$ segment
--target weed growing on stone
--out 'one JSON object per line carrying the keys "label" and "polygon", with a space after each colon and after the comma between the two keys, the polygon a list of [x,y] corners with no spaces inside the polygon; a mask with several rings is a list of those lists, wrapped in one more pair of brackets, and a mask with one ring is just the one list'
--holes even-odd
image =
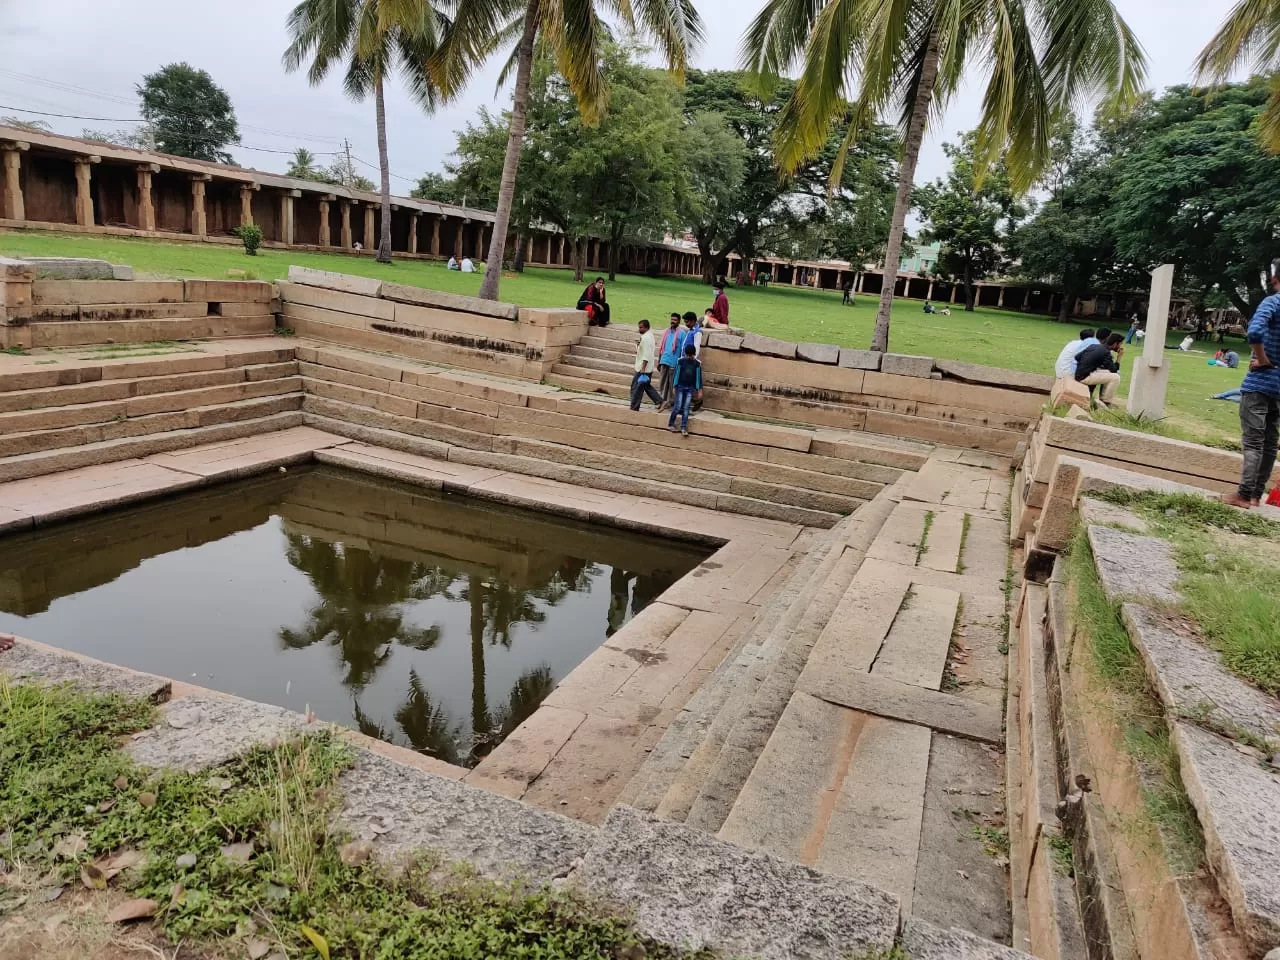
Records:
{"label": "weed growing on stone", "polygon": [[1280,524],[1259,514],[1241,510],[1227,505],[1218,500],[1193,494],[1138,491],[1126,488],[1116,488],[1091,495],[1112,503],[1133,509],[1153,522],[1157,528],[1180,527],[1212,527],[1242,535],[1274,538],[1280,536]]}
{"label": "weed growing on stone", "polygon": [[970,530],[971,522],[971,515],[965,512],[962,522],[962,529],[956,570],[957,574],[965,574],[966,566],[964,559],[964,554]]}
{"label": "weed growing on stone", "polygon": [[1123,733],[1125,748],[1139,768],[1143,785],[1145,813],[1161,838],[1166,857],[1176,872],[1190,872],[1203,861],[1204,841],[1196,814],[1183,788],[1177,761],[1161,706],[1151,690],[1140,657],[1131,642],[1117,610],[1109,603],[1097,574],[1092,551],[1082,526],[1076,533],[1067,555],[1069,580],[1072,588],[1072,618],[1074,629],[1083,633],[1095,677],[1110,695],[1107,704]]}
{"label": "weed growing on stone", "polygon": [[98,890],[112,885],[131,892],[167,937],[195,946],[228,939],[243,941],[226,955],[259,955],[275,950],[291,956],[434,958],[540,957],[549,960],[632,955],[669,960],[672,952],[639,936],[629,922],[568,894],[484,881],[425,856],[405,861],[394,874],[375,864],[359,844],[347,845],[330,828],[330,816],[339,800],[335,782],[349,760],[349,749],[326,733],[255,751],[215,770],[196,774],[148,771],[135,765],[119,749],[120,741],[153,722],[153,708],[145,702],[81,692],[64,687],[12,686],[0,679],[0,856],[10,869],[0,872],[0,907],[74,883]]}
{"label": "weed growing on stone", "polygon": [[17,356],[24,356],[28,354],[28,350],[24,347],[16,345],[0,349],[0,353],[8,355]]}
{"label": "weed growing on stone", "polygon": [[1010,853],[1010,840],[1007,829],[976,824],[973,828],[973,835],[982,845],[985,853],[992,857],[1008,857]]}
{"label": "weed growing on stone", "polygon": [[1069,877],[1074,875],[1074,867],[1072,845],[1071,839],[1060,833],[1046,832],[1044,835],[1049,846],[1051,857],[1055,872],[1063,876]]}
{"label": "weed growing on stone", "polygon": [[926,511],[924,518],[923,527],[921,535],[916,547],[916,564],[918,565],[926,549],[930,531],[935,518],[935,511]]}

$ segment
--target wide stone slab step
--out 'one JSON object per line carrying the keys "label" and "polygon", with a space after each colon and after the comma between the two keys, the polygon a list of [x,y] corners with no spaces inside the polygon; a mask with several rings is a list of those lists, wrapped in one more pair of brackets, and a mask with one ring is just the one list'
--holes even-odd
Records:
{"label": "wide stone slab step", "polygon": [[573,363],[570,357],[552,366],[552,375],[562,377],[591,381],[629,388],[634,373],[620,372],[591,368]]}
{"label": "wide stone slab step", "polygon": [[557,373],[553,371],[544,378],[546,383],[582,393],[594,393],[625,400],[629,398],[629,386],[610,382],[586,378],[570,374]]}
{"label": "wide stone slab step", "polygon": [[267,314],[262,316],[232,317],[210,316],[195,318],[40,322],[27,328],[30,338],[27,344],[31,348],[62,347],[110,343],[125,343],[261,336],[270,335],[276,327],[274,315]]}
{"label": "wide stone slab step", "polygon": [[575,350],[564,356],[560,362],[560,366],[571,367],[594,371],[606,372],[624,375],[629,379],[634,370],[634,358],[628,359],[601,359],[583,355]]}
{"label": "wide stone slab step", "polygon": [[715,839],[704,833],[621,806],[614,808],[574,879],[577,886],[631,912],[641,933],[688,950],[714,948],[728,956],[749,956],[769,960],[834,960],[892,948],[896,938],[899,910],[896,900],[885,892]]}
{"label": "wide stone slab step", "polygon": [[218,424],[166,430],[162,432],[80,444],[41,452],[0,458],[0,482],[30,478],[98,464],[109,463],[213,442],[292,428],[303,425],[302,411],[292,410],[287,412],[271,414]]}

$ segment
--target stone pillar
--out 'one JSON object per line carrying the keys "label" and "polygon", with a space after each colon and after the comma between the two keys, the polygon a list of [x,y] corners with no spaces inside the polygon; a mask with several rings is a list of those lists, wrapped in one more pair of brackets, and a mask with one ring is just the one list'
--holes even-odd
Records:
{"label": "stone pillar", "polygon": [[341,217],[340,234],[340,246],[344,249],[351,249],[353,241],[352,237],[351,220],[351,210],[352,202],[344,197],[340,202],[340,213]]}
{"label": "stone pillar", "polygon": [[1126,410],[1130,415],[1158,420],[1163,418],[1168,381],[1171,365],[1164,356],[1170,302],[1175,269],[1172,264],[1165,264],[1151,271],[1152,281],[1142,354],[1133,363]]}
{"label": "stone pillar", "polygon": [[320,246],[331,246],[331,234],[329,222],[330,202],[335,199],[335,195],[321,195],[318,202],[319,208],[319,229],[318,242]]}
{"label": "stone pillar", "polygon": [[440,252],[440,226],[443,219],[443,215],[436,215],[432,221],[432,234],[430,244],[430,253],[434,256],[439,256]]}
{"label": "stone pillar", "polygon": [[291,246],[295,243],[295,200],[301,197],[301,189],[285,190],[281,197],[281,210],[280,241]]}
{"label": "stone pillar", "polygon": [[378,246],[378,240],[375,229],[375,211],[373,205],[370,203],[365,205],[364,212],[363,243],[364,250],[376,250]]}
{"label": "stone pillar", "polygon": [[192,196],[191,229],[192,234],[199,237],[207,236],[206,184],[212,178],[208,175],[195,175],[192,179]]}
{"label": "stone pillar", "polygon": [[952,305],[956,303],[956,297],[958,290],[959,285],[953,282],[951,288],[949,301]]}
{"label": "stone pillar", "polygon": [[29,149],[29,143],[21,141],[12,141],[0,145],[0,157],[3,161],[3,192],[0,196],[0,215],[12,220],[25,221],[25,205],[20,176],[21,170],[21,153]]}
{"label": "stone pillar", "polygon": [[1006,287],[1005,285],[1000,285],[999,291],[997,307],[1004,308]]}
{"label": "stone pillar", "polygon": [[799,282],[800,270],[797,266],[793,264],[792,267],[791,286],[798,286]]}
{"label": "stone pillar", "polygon": [[929,280],[928,285],[926,296],[926,300],[934,300],[934,280]]}
{"label": "stone pillar", "polygon": [[82,226],[92,226],[94,221],[91,190],[91,165],[100,162],[100,156],[83,156],[75,158],[76,196],[76,222]]}
{"label": "stone pillar", "polygon": [[486,228],[485,224],[482,222],[477,225],[476,238],[475,259],[483,261],[485,257],[485,240],[486,230],[492,228]]}
{"label": "stone pillar", "polygon": [[463,249],[465,226],[470,222],[469,218],[464,218],[459,224],[455,231],[453,249],[453,257],[460,262],[464,257]]}
{"label": "stone pillar", "polygon": [[155,212],[152,191],[152,177],[154,173],[159,171],[159,164],[140,164],[137,168],[137,181],[139,224],[140,229],[149,232],[154,232],[156,228],[155,219]]}
{"label": "stone pillar", "polygon": [[254,185],[250,184],[242,184],[240,188],[241,209],[240,218],[240,226],[246,226],[253,223],[252,204],[252,196],[254,189]]}
{"label": "stone pillar", "polygon": [[558,246],[555,263],[558,264],[564,264],[564,258],[565,238],[563,234],[561,234],[558,239]]}
{"label": "stone pillar", "polygon": [[598,270],[600,269],[600,263],[602,240],[596,239],[593,245],[593,269]]}
{"label": "stone pillar", "polygon": [[417,254],[418,250],[418,226],[420,215],[420,211],[410,211],[409,215],[408,236],[408,252],[411,254]]}

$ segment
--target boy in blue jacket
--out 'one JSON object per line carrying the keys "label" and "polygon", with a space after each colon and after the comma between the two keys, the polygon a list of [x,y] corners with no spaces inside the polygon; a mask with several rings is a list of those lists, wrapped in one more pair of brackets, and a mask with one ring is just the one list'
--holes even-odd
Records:
{"label": "boy in blue jacket", "polygon": [[702,395],[702,379],[701,366],[694,343],[689,342],[684,345],[683,355],[677,363],[674,376],[675,401],[669,418],[668,429],[674,433],[677,416],[681,417],[681,434],[687,437],[690,408],[695,397],[700,400]]}

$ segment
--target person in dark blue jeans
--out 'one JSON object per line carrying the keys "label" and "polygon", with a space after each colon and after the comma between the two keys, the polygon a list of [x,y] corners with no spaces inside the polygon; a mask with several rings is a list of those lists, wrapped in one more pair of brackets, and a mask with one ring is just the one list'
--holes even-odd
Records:
{"label": "person in dark blue jeans", "polygon": [[681,418],[681,434],[687,437],[690,408],[695,397],[701,399],[703,386],[701,366],[695,345],[691,342],[685,345],[684,354],[677,362],[674,378],[675,400],[668,423],[668,429],[675,432],[677,415]]}
{"label": "person in dark blue jeans", "polygon": [[1243,454],[1241,483],[1236,493],[1224,495],[1223,502],[1246,509],[1259,506],[1275,464],[1280,443],[1280,260],[1273,264],[1271,281],[1273,293],[1260,303],[1247,329],[1247,337],[1251,350],[1248,373],[1241,384],[1240,415]]}

